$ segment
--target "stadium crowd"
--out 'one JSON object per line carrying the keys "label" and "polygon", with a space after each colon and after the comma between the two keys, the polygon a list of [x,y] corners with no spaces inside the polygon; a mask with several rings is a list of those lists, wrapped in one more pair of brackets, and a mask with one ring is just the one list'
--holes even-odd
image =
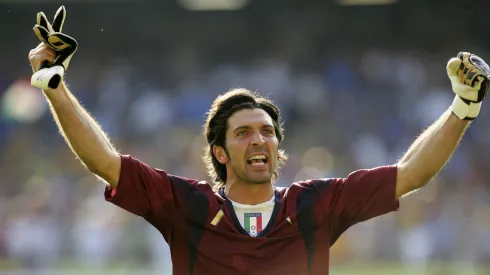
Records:
{"label": "stadium crowd", "polygon": [[[66,27],[80,42],[79,52],[73,58],[67,80],[69,87],[102,126],[118,149],[173,174],[207,180],[201,158],[205,141],[201,133],[205,113],[216,95],[234,87],[245,87],[267,95],[278,103],[285,121],[286,137],[283,146],[291,157],[277,184],[285,187],[298,179],[325,177],[344,177],[353,170],[394,163],[408,147],[413,139],[451,104],[453,94],[445,72],[446,61],[465,45],[488,61],[490,53],[477,38],[478,28],[474,29],[456,43],[448,43],[452,31],[471,28],[465,25],[440,29],[452,14],[453,9],[442,15],[433,7],[414,0],[415,4],[392,10],[373,9],[373,16],[359,10],[330,11],[331,18],[326,21],[315,8],[293,12],[287,9],[264,12],[254,9],[231,16],[224,14],[202,16],[191,13],[166,11],[167,19],[157,18],[156,11],[145,8],[140,28],[124,21],[120,27],[105,16],[106,4],[98,10],[89,10],[90,4],[68,7],[71,18]],[[28,50],[38,43],[31,31],[36,12],[46,6],[32,7],[14,5],[11,12],[26,18],[24,25],[14,25],[10,32],[20,34],[19,45],[2,45],[3,50],[16,53],[5,57],[0,73],[0,267],[48,268],[70,263],[82,266],[101,267],[123,262],[135,266],[151,266],[161,269],[169,268],[170,264],[167,247],[158,232],[148,224],[103,200],[103,184],[81,167],[59,135],[42,94],[29,86],[30,69],[26,59]],[[332,265],[347,262],[389,261],[423,265],[432,261],[462,261],[474,263],[490,261],[490,129],[485,121],[490,119],[490,107],[484,103],[480,117],[474,122],[452,160],[432,182],[421,191],[402,201],[399,212],[374,219],[350,228],[333,247]],[[120,7],[120,19],[129,14],[132,7],[128,4]],[[93,20],[82,26],[75,23],[85,15]],[[412,16],[420,16],[420,22],[407,25]],[[342,15],[356,17],[350,23],[342,20]],[[420,28],[428,19],[433,24]],[[0,21],[7,22],[12,14]]]}

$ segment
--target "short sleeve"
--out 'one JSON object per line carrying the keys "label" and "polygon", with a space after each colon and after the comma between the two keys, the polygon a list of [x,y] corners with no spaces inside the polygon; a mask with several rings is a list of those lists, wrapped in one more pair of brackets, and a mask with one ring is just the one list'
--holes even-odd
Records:
{"label": "short sleeve", "polygon": [[396,188],[397,168],[395,164],[391,166],[383,166],[371,169],[358,170],[349,174],[347,178],[333,179],[329,182],[329,196],[327,213],[329,212],[332,237],[335,239],[352,225],[393,211],[397,211],[399,207],[399,203],[396,197]]}
{"label": "short sleeve", "polygon": [[120,176],[117,188],[113,188],[109,186],[106,187],[104,194],[106,200],[136,215],[143,217],[147,219],[152,216],[167,217],[170,213],[174,202],[174,198],[171,181],[166,172],[152,167],[139,160],[128,155],[121,155],[121,167]]}

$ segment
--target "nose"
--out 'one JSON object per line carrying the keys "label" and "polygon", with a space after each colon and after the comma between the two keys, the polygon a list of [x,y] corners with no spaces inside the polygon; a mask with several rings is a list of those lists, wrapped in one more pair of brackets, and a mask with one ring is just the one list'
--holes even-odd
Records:
{"label": "nose", "polygon": [[260,146],[264,144],[265,142],[265,140],[263,136],[260,132],[255,132],[251,141],[251,144],[254,146]]}

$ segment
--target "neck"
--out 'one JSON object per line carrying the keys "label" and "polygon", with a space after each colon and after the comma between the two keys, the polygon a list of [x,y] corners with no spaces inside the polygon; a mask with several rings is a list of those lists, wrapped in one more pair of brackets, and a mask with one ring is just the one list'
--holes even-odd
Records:
{"label": "neck", "polygon": [[240,183],[231,181],[226,183],[224,192],[228,198],[238,203],[243,204],[256,205],[264,202],[269,201],[274,194],[274,189],[272,183],[253,184],[249,183]]}

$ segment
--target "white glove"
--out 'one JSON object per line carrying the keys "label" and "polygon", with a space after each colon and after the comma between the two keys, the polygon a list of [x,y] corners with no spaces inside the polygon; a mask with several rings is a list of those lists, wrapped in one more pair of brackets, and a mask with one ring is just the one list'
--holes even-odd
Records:
{"label": "white glove", "polygon": [[47,19],[43,12],[39,12],[37,15],[37,23],[33,29],[36,35],[42,42],[56,51],[56,57],[54,61],[51,65],[46,62],[42,64],[40,69],[31,76],[31,85],[40,89],[57,88],[62,79],[72,57],[76,51],[78,44],[75,39],[65,34],[61,33],[66,16],[66,11],[63,5],[56,12],[52,25]]}
{"label": "white glove", "polygon": [[486,95],[489,88],[489,79],[490,69],[484,60],[477,56],[466,52],[460,52],[456,58],[451,58],[447,65],[447,73],[452,85],[452,89],[456,95],[452,105],[452,112],[458,117],[463,120],[472,120],[476,118],[480,111],[482,102]]}

